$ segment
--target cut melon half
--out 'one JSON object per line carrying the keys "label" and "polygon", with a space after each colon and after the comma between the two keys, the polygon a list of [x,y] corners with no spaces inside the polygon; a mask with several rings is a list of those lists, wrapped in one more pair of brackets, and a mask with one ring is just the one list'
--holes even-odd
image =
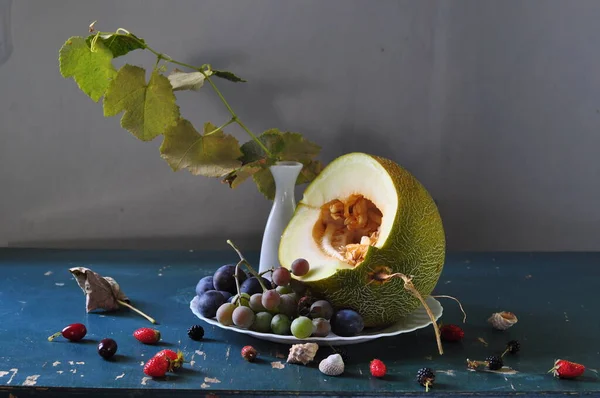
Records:
{"label": "cut melon half", "polygon": [[367,326],[386,325],[413,311],[420,303],[403,288],[402,280],[374,281],[372,275],[381,271],[411,275],[418,291],[425,296],[431,292],[441,272],[445,253],[445,240],[441,220],[436,205],[424,187],[407,171],[392,161],[363,153],[352,153],[340,157],[330,163],[306,189],[292,219],[283,233],[279,249],[280,264],[290,270],[294,259],[303,258],[309,262],[310,270],[305,276],[295,278],[307,284],[315,293],[329,300],[336,307],[352,308],[361,313]]}

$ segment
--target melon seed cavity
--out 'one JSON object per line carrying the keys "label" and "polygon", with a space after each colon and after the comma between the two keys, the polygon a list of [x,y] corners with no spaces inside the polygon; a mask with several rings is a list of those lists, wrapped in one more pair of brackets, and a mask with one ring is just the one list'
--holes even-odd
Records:
{"label": "melon seed cavity", "polygon": [[313,237],[323,252],[330,256],[346,262],[355,267],[364,260],[369,246],[374,246],[377,242],[379,235],[379,228],[381,224],[383,215],[373,202],[359,194],[353,194],[345,200],[335,199],[322,205],[320,217],[313,229]]}

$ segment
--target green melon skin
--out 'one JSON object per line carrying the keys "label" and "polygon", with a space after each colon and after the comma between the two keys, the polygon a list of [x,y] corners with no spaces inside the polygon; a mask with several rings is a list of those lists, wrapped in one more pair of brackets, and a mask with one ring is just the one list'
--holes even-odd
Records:
{"label": "green melon skin", "polygon": [[374,282],[369,274],[382,267],[389,267],[390,274],[398,272],[413,277],[413,282],[416,288],[424,298],[430,294],[436,285],[444,265],[446,241],[442,221],[435,202],[420,182],[406,170],[393,161],[372,155],[386,170],[393,180],[399,196],[399,205],[392,231],[381,248],[370,247],[364,261],[352,269],[340,269],[327,278],[306,283],[313,293],[326,299],[336,308],[350,308],[358,312],[363,317],[366,327],[382,327],[395,323],[415,310],[421,305],[420,301],[404,288],[404,281],[400,278],[393,278],[384,283]]}

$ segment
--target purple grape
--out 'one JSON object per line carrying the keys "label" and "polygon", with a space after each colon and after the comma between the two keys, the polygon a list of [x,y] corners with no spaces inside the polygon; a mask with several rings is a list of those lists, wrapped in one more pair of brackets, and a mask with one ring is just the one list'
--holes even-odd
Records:
{"label": "purple grape", "polygon": [[285,268],[280,267],[274,270],[272,275],[272,279],[275,284],[279,286],[286,286],[290,283],[291,279],[291,275],[289,271]]}
{"label": "purple grape", "polygon": [[302,276],[306,275],[309,271],[310,267],[308,261],[304,259],[300,258],[294,261],[291,266],[292,272],[295,276]]}
{"label": "purple grape", "polygon": [[200,296],[205,292],[211,290],[215,290],[213,283],[213,276],[211,275],[212,276],[207,276],[200,279],[196,286],[196,295]]}
{"label": "purple grape", "polygon": [[275,290],[268,290],[262,294],[262,299],[261,301],[264,308],[268,310],[276,310],[280,302],[281,297],[279,293]]}

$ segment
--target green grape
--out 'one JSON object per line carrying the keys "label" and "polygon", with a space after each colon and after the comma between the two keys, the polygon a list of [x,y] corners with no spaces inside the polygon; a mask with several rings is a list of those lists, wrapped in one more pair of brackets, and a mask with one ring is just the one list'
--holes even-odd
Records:
{"label": "green grape", "polygon": [[281,295],[291,293],[293,292],[292,288],[289,286],[278,286],[276,289],[276,291],[280,293]]}
{"label": "green grape", "polygon": [[249,301],[249,305],[252,310],[256,313],[262,312],[266,310],[262,304],[262,294],[260,293],[256,293],[251,296]]}
{"label": "green grape", "polygon": [[271,323],[271,329],[273,333],[281,335],[290,335],[290,329],[291,323],[289,318],[285,315],[281,314],[277,314],[272,318]]}
{"label": "green grape", "polygon": [[232,315],[232,319],[234,324],[239,327],[244,328],[249,328],[253,323],[255,319],[255,315],[253,311],[248,307],[244,306],[240,306],[235,308]]}
{"label": "green grape", "polygon": [[263,333],[269,333],[271,330],[271,322],[274,316],[267,312],[260,312],[255,315],[255,320],[251,327],[252,330]]}
{"label": "green grape", "polygon": [[230,326],[233,325],[233,320],[232,316],[234,311],[236,307],[233,303],[224,303],[217,309],[216,317],[219,323],[226,326]]}
{"label": "green grape", "polygon": [[238,301],[238,295],[233,296],[231,300],[231,303],[237,304],[239,302],[240,305],[242,306],[249,307],[250,299],[250,295],[247,293],[241,293],[240,299]]}
{"label": "green grape", "polygon": [[309,337],[313,332],[313,325],[312,321],[307,317],[301,316],[293,320],[291,324],[291,331],[295,338],[303,339]]}

